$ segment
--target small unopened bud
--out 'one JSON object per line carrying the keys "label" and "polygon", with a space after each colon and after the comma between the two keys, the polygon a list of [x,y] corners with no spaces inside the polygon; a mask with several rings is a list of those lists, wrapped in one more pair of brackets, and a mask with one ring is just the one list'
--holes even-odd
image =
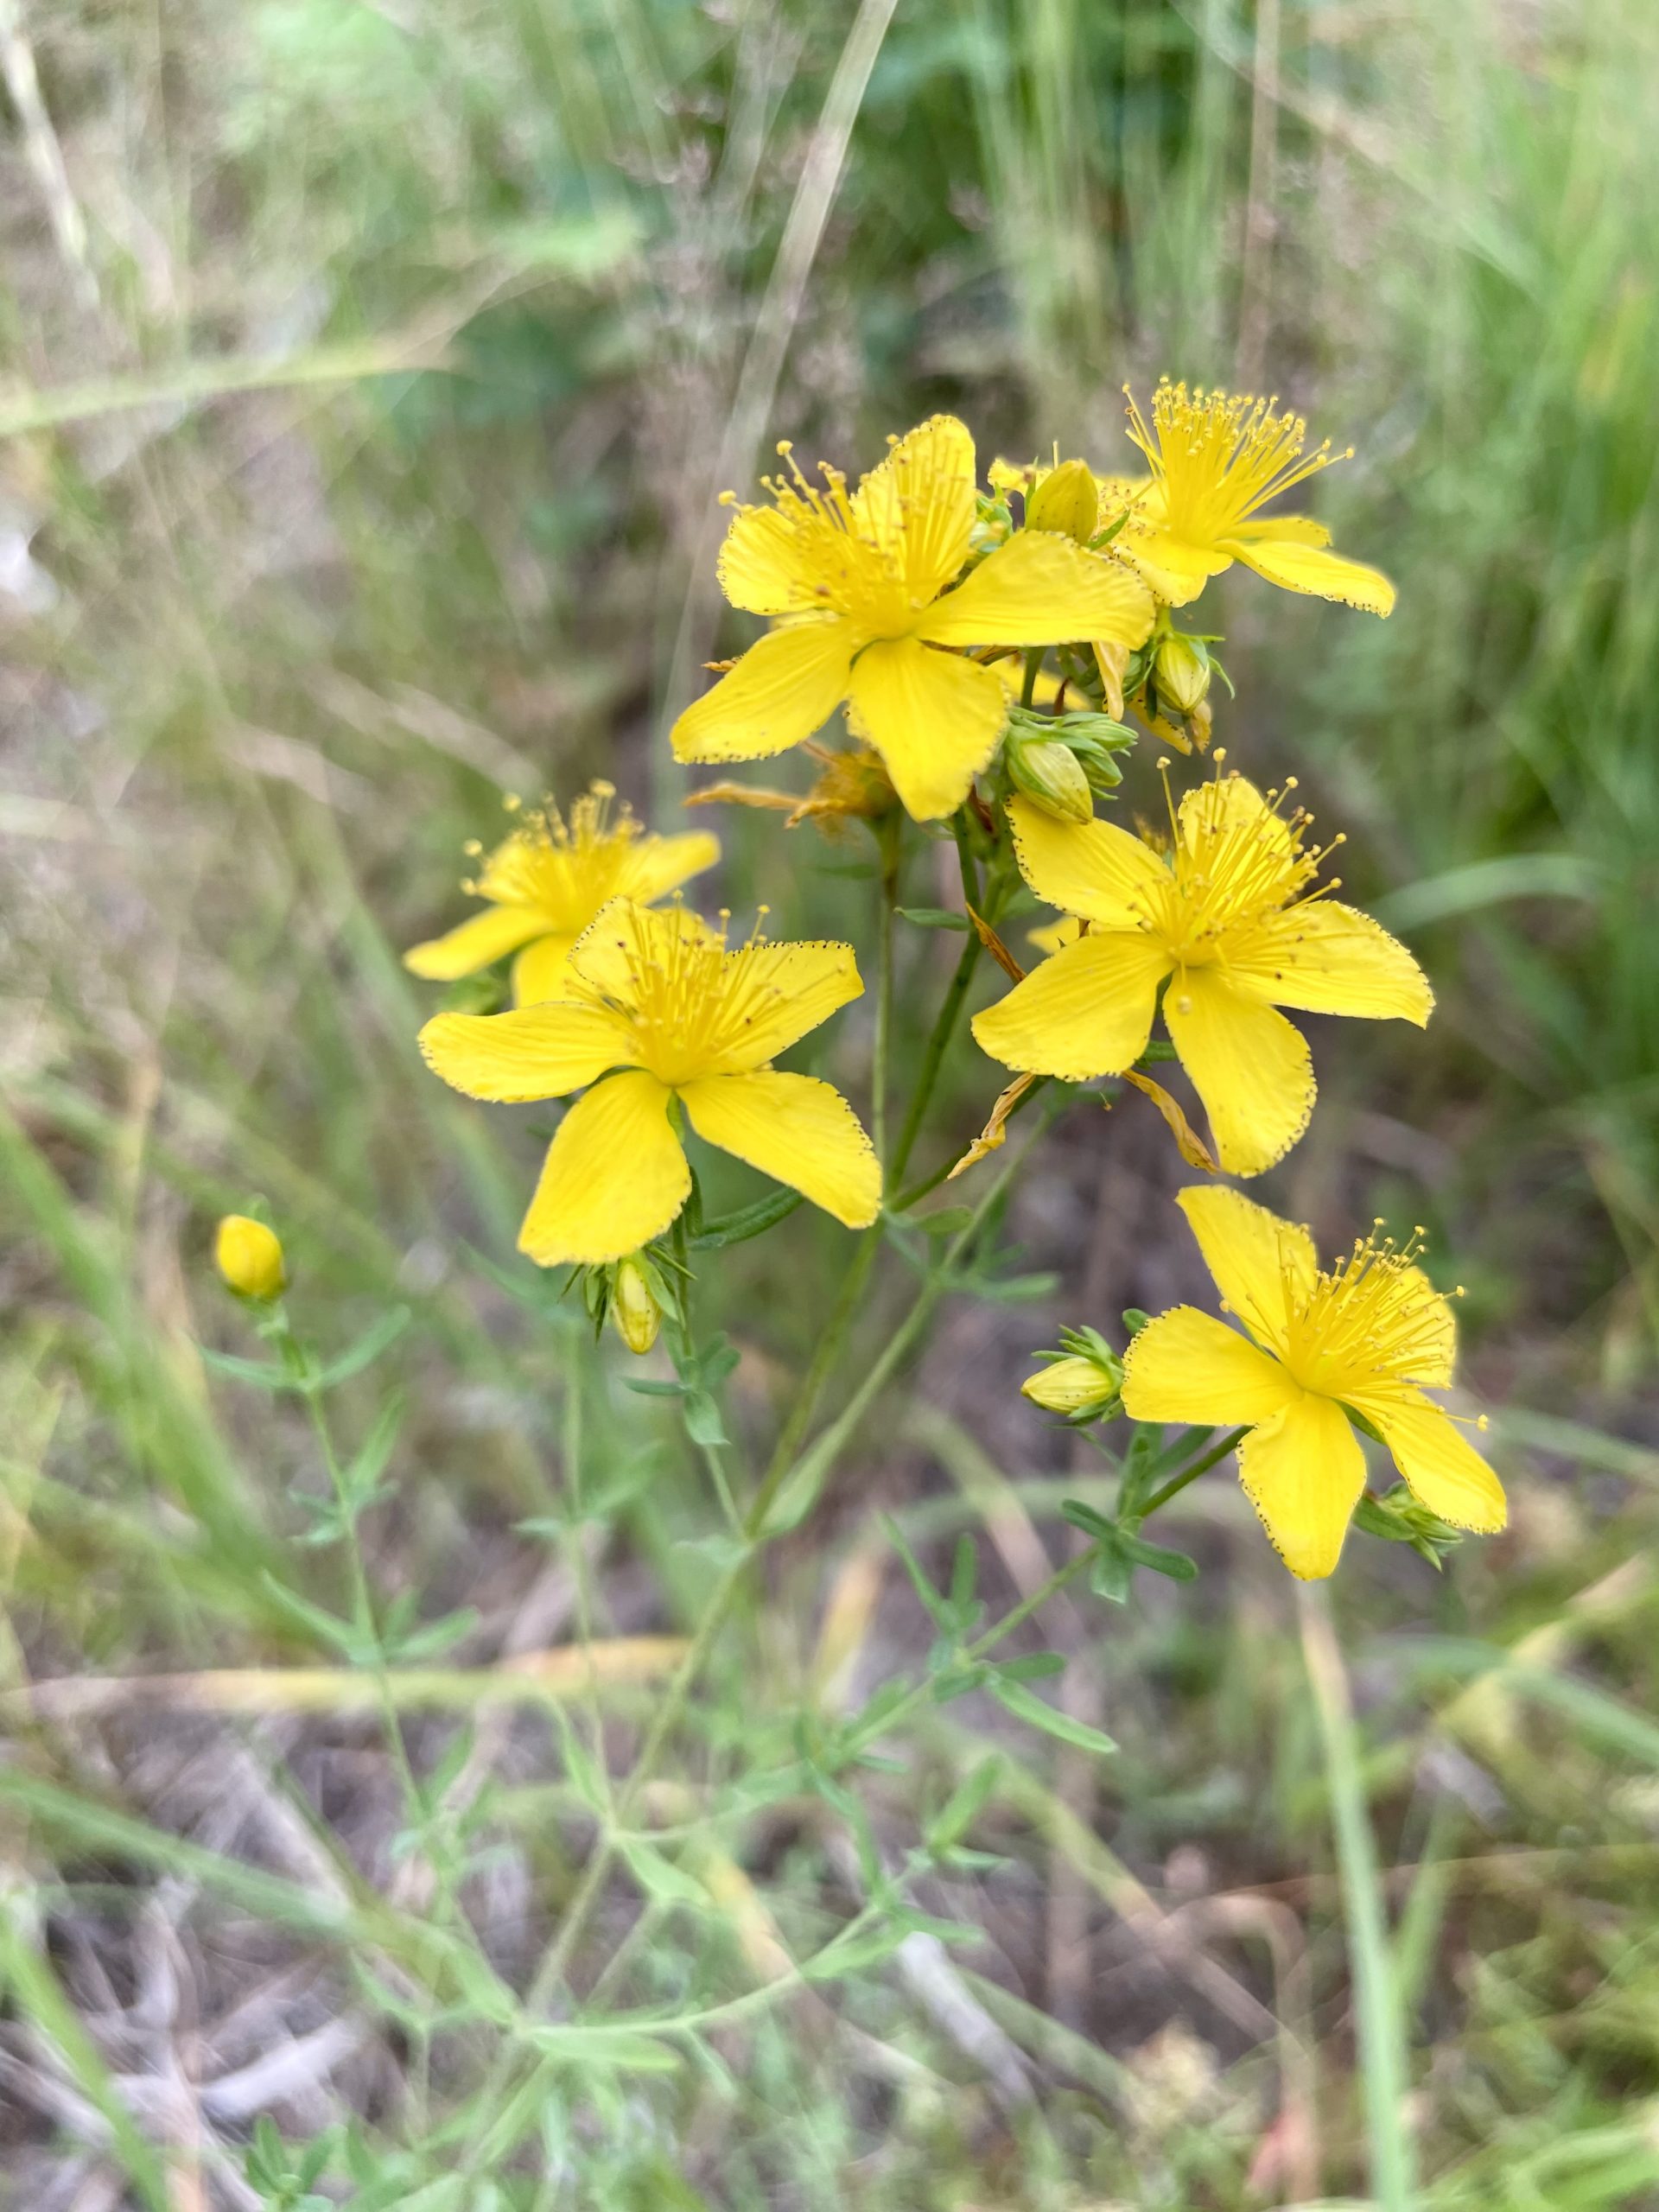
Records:
{"label": "small unopened bud", "polygon": [[1090,1327],[1061,1331],[1061,1351],[1040,1355],[1046,1363],[1021,1385],[1022,1395],[1042,1408],[1079,1424],[1115,1415],[1120,1409],[1123,1363],[1101,1335]]}
{"label": "small unopened bud", "polygon": [[1027,497],[1026,518],[1027,528],[1067,536],[1086,545],[1098,530],[1099,493],[1096,480],[1084,461],[1076,458],[1060,464],[1047,474]]}
{"label": "small unopened bud", "polygon": [[277,1298],[286,1286],[283,1250],[278,1238],[268,1226],[252,1217],[234,1214],[221,1218],[217,1229],[214,1250],[215,1262],[226,1284],[240,1297],[264,1303]]}
{"label": "small unopened bud", "polygon": [[1088,776],[1077,757],[1069,746],[1049,739],[1029,739],[1011,727],[1008,735],[1006,757],[1009,779],[1014,787],[1056,820],[1084,824],[1094,817],[1093,797]]}
{"label": "small unopened bud", "polygon": [[1210,656],[1204,643],[1172,630],[1158,642],[1154,663],[1155,682],[1160,705],[1165,709],[1184,716],[1194,714],[1208,695],[1211,676]]}
{"label": "small unopened bud", "polygon": [[1046,1410],[1072,1419],[1096,1417],[1116,1408],[1121,1389],[1121,1370],[1114,1376],[1091,1357],[1071,1356],[1052,1361],[1021,1384],[1021,1395]]}
{"label": "small unopened bud", "polygon": [[610,1314],[618,1334],[631,1352],[642,1357],[652,1348],[659,1332],[663,1313],[646,1267],[640,1255],[633,1253],[616,1264],[611,1291]]}

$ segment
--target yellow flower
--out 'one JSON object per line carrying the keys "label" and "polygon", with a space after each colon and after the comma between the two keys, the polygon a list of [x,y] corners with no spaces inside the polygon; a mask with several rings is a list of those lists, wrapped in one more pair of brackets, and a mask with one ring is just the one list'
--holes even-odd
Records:
{"label": "yellow flower", "polygon": [[1409,953],[1367,915],[1307,891],[1324,855],[1304,849],[1308,817],[1300,810],[1287,818],[1243,778],[1232,773],[1203,784],[1181,800],[1169,857],[1104,819],[1077,826],[1059,823],[1016,796],[1007,803],[1016,856],[1026,881],[1046,900],[1090,925],[973,1021],[975,1036],[988,1053],[1014,1069],[1078,1081],[1128,1070],[1146,1049],[1160,985],[1169,979],[1162,1013],[1175,1049],[1210,1116],[1219,1163],[1230,1173],[1252,1176],[1272,1166],[1299,1138],[1311,1116],[1316,1085],[1306,1042],[1275,1007],[1426,1023],[1434,1001],[1426,978]]}
{"label": "yellow flower", "polygon": [[1207,581],[1239,560],[1276,585],[1387,616],[1395,606],[1395,588],[1381,572],[1331,552],[1329,530],[1306,517],[1260,517],[1258,509],[1338,459],[1326,442],[1305,457],[1306,422],[1278,412],[1274,403],[1188,389],[1164,379],[1154,392],[1151,428],[1130,395],[1129,436],[1145,454],[1152,472],[1149,481],[1109,479],[1101,486],[1100,523],[1105,528],[1128,511],[1128,518],[1111,543],[1142,575],[1161,601],[1183,606],[1198,597]]}
{"label": "yellow flower", "polygon": [[612,816],[613,785],[597,780],[570,808],[569,823],[552,805],[529,817],[485,861],[479,880],[467,887],[492,905],[442,938],[416,944],[404,957],[406,968],[427,980],[450,981],[473,974],[512,951],[513,1000],[521,1007],[558,995],[570,947],[609,899],[621,895],[650,905],[719,860],[719,842],[706,831],[666,837],[645,833],[626,806]]}
{"label": "yellow flower", "polygon": [[279,1238],[266,1224],[251,1217],[235,1214],[224,1217],[218,1224],[215,1240],[215,1263],[226,1284],[238,1295],[261,1303],[278,1297],[286,1285],[284,1255]]}
{"label": "yellow flower", "polygon": [[543,1100],[584,1090],[557,1129],[518,1242],[541,1266],[617,1262],[665,1232],[690,1192],[690,1171],[671,1109],[675,1099],[698,1135],[796,1189],[851,1228],[867,1225],[880,1210],[880,1172],[874,1150],[850,1106],[829,1083],[771,1069],[768,1062],[862,991],[851,947],[834,943],[752,943],[737,950],[683,907],[656,912],[621,899],[607,906],[571,949],[559,1001],[486,1017],[442,1013],[426,1024],[418,1041],[438,1075],[469,1096],[505,1103]]}
{"label": "yellow flower", "polygon": [[1122,1388],[1123,1408],[1134,1420],[1249,1427],[1239,1452],[1241,1481],[1291,1573],[1305,1580],[1331,1574],[1365,1482],[1363,1453],[1348,1417],[1351,1409],[1376,1428],[1418,1503],[1453,1527],[1488,1534],[1505,1526],[1506,1502],[1495,1473],[1427,1391],[1452,1382],[1457,1333],[1451,1308],[1415,1265],[1416,1236],[1402,1249],[1367,1238],[1331,1269],[1321,1273],[1310,1236],[1227,1188],[1210,1185],[1180,1192],[1180,1204],[1228,1310],[1243,1323],[1253,1342],[1196,1307],[1180,1306],[1154,1319],[1131,1340]]}
{"label": "yellow flower", "polygon": [[739,507],[719,558],[720,582],[733,606],[774,619],[774,626],[674,724],[672,747],[682,761],[728,761],[775,754],[811,736],[844,701],[855,734],[880,751],[903,804],[918,820],[951,813],[993,755],[1005,718],[1007,693],[993,671],[951,649],[989,645],[1030,647],[1094,637],[1138,644],[1149,632],[1154,607],[1146,587],[1124,564],[1046,531],[1016,531],[951,589],[969,556],[976,515],[976,450],[966,427],[943,415],[912,430],[850,494],[843,474],[825,466],[823,490],[800,474],[768,483],[772,505]]}

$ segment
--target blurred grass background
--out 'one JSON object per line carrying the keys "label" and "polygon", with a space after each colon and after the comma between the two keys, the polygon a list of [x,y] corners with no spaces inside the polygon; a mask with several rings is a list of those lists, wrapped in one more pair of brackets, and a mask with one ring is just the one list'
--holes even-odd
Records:
{"label": "blurred grass background", "polygon": [[[914,1733],[903,1766],[858,1780],[881,1848],[902,1849],[991,1741],[1003,1760],[972,1840],[1008,1863],[939,1877],[932,1909],[982,1931],[760,2013],[713,2063],[549,2094],[499,2202],[618,2206],[1191,2208],[1358,2200],[1371,2184],[1329,1814],[1349,1767],[1376,1831],[1423,2201],[1446,2210],[1659,2204],[1659,1732],[1653,1721],[1659,1323],[1659,22],[1647,0],[0,0],[0,2140],[16,2200],[41,2209],[289,2201],[241,2177],[238,2145],[259,2112],[299,2142],[351,2117],[363,2202],[480,2207],[455,2196],[480,2024],[402,2012],[385,1962],[423,1900],[392,1855],[393,1778],[369,1719],[300,1709],[274,1681],[313,1661],[271,1581],[302,1593],[329,1570],[297,1548],[284,1486],[310,1481],[309,1439],[263,1401],[208,1377],[199,1340],[247,1348],[204,1271],[213,1218],[258,1193],[281,1224],[304,1327],[334,1346],[394,1301],[416,1320],[389,1358],[404,1406],[389,1502],[372,1521],[373,1567],[424,1616],[467,1605],[457,1667],[566,1640],[682,1627],[706,1581],[709,1504],[648,1402],[617,1392],[571,1317],[514,1303],[505,1267],[536,1141],[454,1100],[421,1068],[397,949],[460,915],[462,841],[495,830],[504,791],[567,795],[603,771],[673,827],[686,780],[667,760],[664,716],[741,637],[711,583],[719,490],[747,484],[778,436],[861,466],[937,407],[996,449],[1125,461],[1120,385],[1162,372],[1274,390],[1357,450],[1316,487],[1318,512],[1398,580],[1388,624],[1232,576],[1208,594],[1239,699],[1233,757],[1267,778],[1293,770],[1349,837],[1343,872],[1429,966],[1442,1006],[1427,1037],[1317,1041],[1326,1102],[1270,1196],[1344,1242],[1357,1219],[1421,1218],[1467,1290],[1470,1369],[1495,1408],[1516,1526],[1442,1580],[1351,1546],[1329,1611],[1298,1605],[1230,1483],[1200,1485],[1183,1521],[1202,1592],[1051,1622],[1069,1707],[1123,1750],[1104,1767],[949,1707]],[[919,1548],[972,1529],[1011,1593],[1058,1554],[1065,1436],[1013,1395],[1058,1320],[1199,1287],[1168,1230],[1179,1166],[1128,1111],[1051,1141],[1015,1218],[1033,1264],[1061,1278],[1038,1306],[951,1308],[917,1383],[772,1564],[681,1759],[682,1789],[715,1789],[793,1756],[786,1727],[808,1688],[913,1665],[927,1629],[878,1535],[894,1510]],[[779,1938],[792,1950],[844,1917],[847,1839],[820,1803],[726,1809],[690,1900],[683,1885],[618,1891],[603,1943],[633,1932],[616,1988],[677,1994]],[[535,1958],[590,1828],[547,1715],[478,1717],[467,1894],[508,1979]],[[760,1435],[827,1299],[846,1241],[821,1220],[732,1255],[719,1294],[744,1353],[736,1392]],[[776,928],[864,931],[858,848],[727,817],[723,895]],[[238,1717],[120,1687],[149,1674],[253,1668],[267,1681]],[[953,1065],[955,1128],[975,1126],[996,1084],[969,1048]],[[589,1741],[626,1748],[645,1694],[622,1683]],[[30,1700],[30,1685],[86,1673],[113,1684],[101,1704]],[[450,1756],[458,1716],[429,1713],[411,1739],[423,1769]],[[583,1468],[605,1523],[554,1525]],[[837,1069],[856,1096],[868,1023],[849,1018]]]}

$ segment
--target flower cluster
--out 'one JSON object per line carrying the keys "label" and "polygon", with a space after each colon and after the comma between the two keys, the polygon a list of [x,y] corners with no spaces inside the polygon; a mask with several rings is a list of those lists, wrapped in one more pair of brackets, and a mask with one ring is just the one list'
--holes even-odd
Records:
{"label": "flower cluster", "polygon": [[[1253,1178],[1277,1164],[1306,1128],[1317,1095],[1308,1043],[1290,1013],[1427,1022],[1433,994],[1411,953],[1338,891],[1294,778],[1251,780],[1212,740],[1224,674],[1217,637],[1174,622],[1235,563],[1278,588],[1388,616],[1395,594],[1380,572],[1337,554],[1320,523],[1263,509],[1340,458],[1275,403],[1162,383],[1146,411],[1130,397],[1126,435],[1141,466],[1100,471],[1081,458],[993,465],[982,491],[972,436],[950,415],[924,422],[855,484],[828,464],[809,477],[786,444],[764,501],[734,507],[717,572],[728,601],[767,626],[672,723],[678,761],[727,765],[805,748],[818,767],[806,794],[724,780],[690,793],[873,835],[884,908],[873,1126],[885,1128],[893,913],[967,932],[904,1134],[884,1162],[839,1090],[773,1062],[863,990],[850,944],[732,940],[683,902],[683,887],[719,859],[713,836],[648,835],[604,786],[519,820],[468,885],[485,909],[405,956],[416,976],[451,983],[511,957],[512,1008],[484,1014],[454,1001],[420,1032],[428,1065],[468,1096],[499,1103],[569,1099],[518,1236],[531,1261],[582,1270],[590,1311],[643,1354],[665,1317],[683,1343],[688,1217],[698,1228],[691,1139],[734,1155],[850,1228],[880,1236],[927,1190],[1000,1148],[1010,1118],[1039,1087],[1129,1084],[1154,1098],[1187,1158],[1219,1175]],[[1497,1478],[1432,1394],[1452,1382],[1452,1313],[1421,1268],[1421,1232],[1398,1246],[1376,1232],[1322,1271],[1309,1236],[1218,1181],[1179,1198],[1234,1326],[1188,1306],[1132,1325],[1122,1353],[1094,1329],[1070,1330],[1025,1395],[1077,1426],[1113,1420],[1232,1431],[1194,1471],[1236,1446],[1243,1485],[1294,1574],[1330,1574],[1366,1488],[1365,1436],[1387,1450],[1433,1541],[1504,1522]],[[976,1144],[906,1196],[898,1189],[975,963],[987,948],[1012,984],[971,1021],[978,1046],[1014,1074]],[[1160,823],[1109,820],[1140,732],[1211,766],[1178,797],[1162,757]],[[948,821],[962,866],[964,914],[900,906],[905,860]],[[1057,916],[1032,936],[1046,957],[1026,974],[996,925],[1031,898]],[[1146,1066],[1176,1060],[1208,1119],[1207,1144]],[[1133,1559],[1144,1502],[1127,1473],[1120,1519],[1101,1539]],[[226,1264],[231,1277],[272,1279],[268,1255]],[[841,710],[851,746],[825,747],[818,733]],[[689,1348],[675,1356],[690,1389],[704,1371]]]}

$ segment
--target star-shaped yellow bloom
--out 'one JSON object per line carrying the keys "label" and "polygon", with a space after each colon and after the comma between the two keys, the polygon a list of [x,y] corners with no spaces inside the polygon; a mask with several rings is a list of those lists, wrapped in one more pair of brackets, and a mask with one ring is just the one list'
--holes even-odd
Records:
{"label": "star-shaped yellow bloom", "polygon": [[435,1072],[470,1096],[499,1102],[539,1101],[584,1090],[557,1128],[518,1242],[541,1266],[611,1262],[637,1250],[671,1226],[690,1192],[690,1169],[670,1109],[676,1099],[698,1135],[805,1195],[849,1227],[865,1227],[880,1210],[881,1173],[872,1146],[848,1102],[827,1082],[771,1069],[769,1061],[862,992],[852,948],[837,943],[750,944],[738,950],[682,907],[657,912],[621,899],[606,907],[571,949],[558,1001],[486,1017],[442,1013],[426,1024],[418,1041]]}
{"label": "star-shaped yellow bloom", "polygon": [[1307,893],[1323,855],[1306,849],[1306,815],[1285,816],[1235,773],[1204,784],[1180,801],[1169,857],[1104,819],[1080,826],[1059,822],[1017,796],[1007,804],[1016,856],[1025,880],[1041,898],[1089,925],[973,1022],[974,1034],[988,1054],[1016,1070],[1078,1081],[1128,1070],[1146,1049],[1160,986],[1168,979],[1162,1012],[1172,1041],[1210,1116],[1218,1161],[1229,1173],[1252,1176],[1274,1165],[1300,1137],[1311,1115],[1316,1086],[1306,1041],[1276,1007],[1427,1024],[1434,1001],[1425,976],[1409,953],[1366,914]]}
{"label": "star-shaped yellow bloom", "polygon": [[1306,421],[1276,411],[1275,403],[1195,390],[1165,379],[1154,392],[1150,428],[1134,397],[1129,398],[1129,436],[1145,454],[1152,473],[1149,480],[1109,479],[1102,485],[1099,513],[1103,528],[1128,516],[1111,542],[1167,605],[1184,606],[1198,597],[1206,582],[1239,561],[1284,589],[1339,601],[1386,617],[1395,604],[1395,588],[1382,573],[1332,552],[1328,529],[1309,518],[1294,516],[1262,517],[1259,509],[1338,459],[1326,443],[1305,456]]}
{"label": "star-shaped yellow bloom", "polygon": [[1427,1391],[1452,1382],[1456,1330],[1451,1308],[1414,1263],[1415,1239],[1402,1249],[1369,1238],[1323,1273],[1309,1234],[1223,1186],[1189,1188],[1178,1198],[1228,1310],[1249,1330],[1249,1339],[1203,1311],[1184,1305],[1152,1320],[1130,1341],[1122,1390],[1124,1409],[1134,1420],[1249,1427],[1239,1452],[1241,1481],[1288,1568],[1300,1579],[1324,1578],[1335,1569],[1349,1521],[1365,1485],[1364,1458],[1348,1412],[1362,1414],[1382,1437],[1414,1498],[1451,1526],[1485,1534],[1503,1529],[1507,1516],[1503,1492],[1493,1471]]}
{"label": "star-shaped yellow bloom", "polygon": [[739,506],[719,559],[720,582],[733,606],[772,618],[775,626],[674,724],[672,747],[682,761],[730,761],[772,755],[811,736],[844,701],[855,732],[880,752],[903,804],[918,820],[951,813],[990,760],[1005,721],[1008,695],[993,671],[952,649],[995,645],[1028,647],[1099,638],[1135,645],[1149,633],[1154,604],[1145,585],[1122,563],[1051,532],[1016,531],[956,583],[969,557],[976,517],[976,460],[972,436],[957,419],[940,415],[912,431],[850,494],[842,474],[826,467],[823,490],[800,475],[768,484],[772,506]]}
{"label": "star-shaped yellow bloom", "polygon": [[625,805],[613,816],[613,785],[598,780],[571,806],[568,823],[552,805],[531,816],[486,859],[476,883],[467,887],[491,906],[441,938],[416,944],[404,957],[412,973],[429,980],[450,981],[473,974],[513,952],[512,984],[515,1004],[523,1007],[558,995],[569,953],[576,938],[610,899],[620,896],[651,905],[719,860],[719,842],[707,832],[664,836],[645,833]]}

